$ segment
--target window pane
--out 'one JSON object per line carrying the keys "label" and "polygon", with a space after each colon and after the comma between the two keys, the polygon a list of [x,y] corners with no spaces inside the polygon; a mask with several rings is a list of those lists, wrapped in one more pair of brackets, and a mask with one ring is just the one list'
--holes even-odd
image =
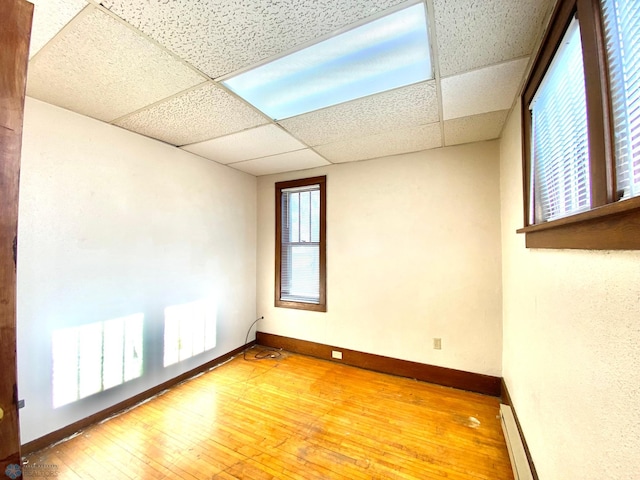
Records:
{"label": "window pane", "polygon": [[311,192],[311,242],[320,242],[320,190],[315,191]]}
{"label": "window pane", "polygon": [[563,41],[529,107],[532,114],[532,186],[533,202],[531,202],[530,223],[537,223],[558,218],[590,208],[590,203],[587,124],[586,119],[586,101],[583,62],[579,26],[577,20],[573,20],[565,34]]}
{"label": "window pane", "polygon": [[310,207],[310,192],[302,192],[300,195],[300,242],[310,242],[310,229],[311,221],[310,216],[311,212]]}
{"label": "window pane", "polygon": [[288,247],[287,256],[289,260],[284,274],[287,280],[287,288],[283,290],[281,298],[287,300],[318,303],[319,297],[319,246],[312,244],[307,245],[298,245]]}
{"label": "window pane", "polygon": [[287,227],[284,231],[289,231],[289,242],[299,242],[300,234],[300,193],[285,193],[284,196],[288,198],[288,207],[289,205],[288,213],[289,223]]}
{"label": "window pane", "polygon": [[640,194],[640,3],[635,0],[604,0],[603,9],[611,91],[616,154],[616,168],[618,191],[623,193],[623,198],[629,198]]}

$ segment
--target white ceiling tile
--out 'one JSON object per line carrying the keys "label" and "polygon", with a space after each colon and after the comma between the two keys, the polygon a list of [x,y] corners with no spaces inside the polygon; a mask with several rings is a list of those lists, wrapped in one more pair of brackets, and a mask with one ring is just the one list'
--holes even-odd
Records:
{"label": "white ceiling tile", "polygon": [[232,164],[229,166],[242,171],[257,176],[300,170],[329,165],[331,164],[311,149],[306,149],[273,156],[255,159]]}
{"label": "white ceiling tile", "polygon": [[85,0],[29,0],[35,5],[33,18],[31,39],[30,44],[30,59],[48,42],[73,18],[88,4]]}
{"label": "white ceiling tile", "polygon": [[399,0],[325,0],[301,2],[297,0],[263,0],[243,1],[233,0],[199,1],[184,0],[174,1],[151,0],[134,2],[127,0],[103,0],[103,4],[119,16],[189,62],[214,79],[288,50],[296,46],[339,29],[403,1]]}
{"label": "white ceiling tile", "polygon": [[206,84],[117,121],[116,124],[126,129],[176,145],[183,145],[190,144],[240,131],[267,123],[267,119],[240,100],[210,82]]}
{"label": "white ceiling tile", "polygon": [[554,0],[434,0],[435,18],[440,72],[442,76],[448,76],[476,68],[530,55],[547,13],[552,6]]}
{"label": "white ceiling tile", "polygon": [[317,151],[328,160],[335,163],[363,160],[435,148],[442,146],[440,123],[436,123],[400,130],[395,130],[376,135],[359,138],[316,147]]}
{"label": "white ceiling tile", "polygon": [[184,146],[183,149],[217,162],[225,164],[304,149],[306,146],[276,125],[266,125],[259,127],[207,141]]}
{"label": "white ceiling tile", "polygon": [[29,64],[27,91],[28,95],[52,104],[105,121],[110,121],[202,82],[202,77],[148,40],[138,35],[118,21],[93,7],[89,7],[76,17],[62,33],[54,38]]}
{"label": "white ceiling tile", "polygon": [[279,122],[282,126],[304,142],[312,146],[322,145],[365,136],[431,123],[438,121],[438,108],[436,96],[435,82],[430,81],[401,88],[295,117]]}
{"label": "white ceiling tile", "polygon": [[470,117],[465,117],[444,121],[444,131],[445,145],[449,146],[459,144],[495,139],[499,137],[503,126],[509,112],[507,109],[501,111],[486,113]]}
{"label": "white ceiling tile", "polygon": [[442,79],[441,83],[442,91],[443,115],[445,120],[500,110],[510,109],[521,84],[528,62],[528,58],[523,58]]}
{"label": "white ceiling tile", "polygon": [[[434,81],[409,86],[284,120],[275,125],[254,109],[193,70],[155,43],[155,41],[215,79],[284,53],[393,7],[403,4],[406,0],[319,0],[313,3],[296,0],[142,0],[32,0],[36,5],[28,82],[28,95],[73,110],[176,145],[184,145],[184,149],[257,175],[309,168],[329,163],[361,160],[441,146],[497,138],[521,81],[526,62],[554,0],[433,0],[436,45],[443,98],[438,99]],[[98,6],[103,5],[135,28],[130,28]],[[441,139],[439,104],[444,117],[444,135]],[[316,152],[305,148],[305,144],[315,147]]]}

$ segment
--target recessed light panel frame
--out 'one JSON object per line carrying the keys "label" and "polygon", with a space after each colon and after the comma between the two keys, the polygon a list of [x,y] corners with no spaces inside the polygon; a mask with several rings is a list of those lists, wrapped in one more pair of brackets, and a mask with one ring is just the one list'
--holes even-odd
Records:
{"label": "recessed light panel frame", "polygon": [[376,18],[364,24],[332,36],[315,44],[223,80],[222,84],[274,120],[280,120],[366,96],[413,84],[433,78],[425,2],[414,2],[385,16]]}

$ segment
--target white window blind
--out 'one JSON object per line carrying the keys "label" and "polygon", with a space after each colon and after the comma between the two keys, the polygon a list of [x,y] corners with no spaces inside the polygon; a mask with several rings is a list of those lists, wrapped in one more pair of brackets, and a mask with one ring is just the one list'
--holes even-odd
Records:
{"label": "white window blind", "polygon": [[616,170],[618,191],[622,193],[622,198],[629,198],[640,194],[640,3],[636,0],[603,0],[602,5],[606,38],[613,117],[616,155]]}
{"label": "white window blind", "polygon": [[538,223],[563,217],[590,208],[589,163],[585,87],[581,41],[578,21],[574,19],[571,23],[555,56],[529,107],[532,115],[532,158],[530,216],[530,223]]}
{"label": "white window blind", "polygon": [[296,188],[282,189],[282,198],[281,279],[281,300],[318,304],[320,300],[320,184]]}

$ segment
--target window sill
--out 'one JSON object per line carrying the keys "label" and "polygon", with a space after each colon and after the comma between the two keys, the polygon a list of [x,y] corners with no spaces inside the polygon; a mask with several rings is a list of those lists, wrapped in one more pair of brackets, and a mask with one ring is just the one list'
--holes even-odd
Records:
{"label": "window sill", "polygon": [[567,217],[542,224],[528,226],[516,231],[526,235],[526,248],[568,249],[611,250],[640,250],[640,196],[630,199],[610,204]]}
{"label": "window sill", "polygon": [[285,300],[275,299],[275,307],[295,309],[312,311],[321,312],[326,312],[327,310],[325,304],[318,304],[299,302]]}

